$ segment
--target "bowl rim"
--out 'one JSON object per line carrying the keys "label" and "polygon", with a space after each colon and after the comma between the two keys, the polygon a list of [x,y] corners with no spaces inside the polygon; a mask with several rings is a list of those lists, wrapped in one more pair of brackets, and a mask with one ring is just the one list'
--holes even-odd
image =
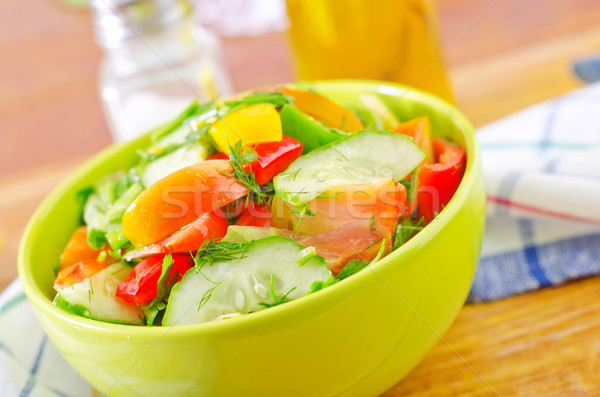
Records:
{"label": "bowl rim", "polygon": [[[38,287],[31,272],[32,266],[26,259],[33,237],[41,226],[44,217],[61,199],[70,187],[112,157],[126,152],[138,144],[140,140],[147,139],[148,133],[128,143],[111,145],[87,161],[58,185],[46,198],[31,217],[23,234],[19,248],[18,259],[18,273],[29,301],[43,314],[53,321],[88,332],[116,339],[151,340],[186,336],[191,334],[199,336],[236,331],[265,324],[276,321],[281,312],[291,314],[310,304],[317,305],[322,301],[330,300],[336,295],[342,295],[358,288],[374,273],[385,281],[379,272],[393,266],[396,261],[408,252],[416,250],[435,235],[458,211],[464,204],[477,181],[477,173],[473,170],[480,165],[480,154],[473,127],[466,117],[454,106],[432,94],[401,84],[371,80],[321,80],[307,83],[322,92],[347,87],[348,91],[379,93],[396,97],[396,101],[407,98],[444,112],[463,134],[465,147],[467,154],[467,164],[463,178],[457,190],[449,203],[430,224],[402,246],[370,267],[371,272],[361,272],[321,291],[271,308],[233,318],[226,321],[215,321],[196,324],[152,327],[109,323],[74,315],[64,311],[54,305]],[[279,84],[303,87],[301,83]]]}

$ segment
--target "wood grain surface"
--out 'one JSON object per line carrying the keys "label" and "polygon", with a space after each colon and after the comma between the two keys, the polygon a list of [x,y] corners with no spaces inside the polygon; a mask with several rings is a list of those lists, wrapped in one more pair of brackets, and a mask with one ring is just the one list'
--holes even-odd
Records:
{"label": "wood grain surface", "polygon": [[[18,243],[28,218],[50,190],[89,156],[111,142],[96,91],[97,70],[101,52],[93,42],[91,23],[87,12],[63,7],[58,1],[34,0],[29,2],[9,1],[0,2],[0,113],[0,292],[16,277],[16,259]],[[408,377],[387,392],[384,396],[432,395],[523,395],[600,395],[600,278],[596,277],[487,304],[465,307],[447,334]],[[438,0],[442,38],[447,51],[445,56],[460,107],[477,127],[532,104],[568,92],[582,84],[572,75],[572,63],[579,57],[600,52],[600,6],[596,0]],[[293,80],[285,36],[279,31],[259,37],[223,39],[224,58],[236,90]]]}
{"label": "wood grain surface", "polygon": [[450,329],[444,337],[409,376],[387,392],[383,396],[446,396],[461,395],[484,396],[600,396],[600,278],[596,277],[559,287],[550,288],[488,304],[465,306]]}

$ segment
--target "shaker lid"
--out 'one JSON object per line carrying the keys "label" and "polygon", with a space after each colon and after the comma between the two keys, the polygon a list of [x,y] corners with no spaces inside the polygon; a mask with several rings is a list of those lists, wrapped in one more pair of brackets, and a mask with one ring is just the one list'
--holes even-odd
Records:
{"label": "shaker lid", "polygon": [[192,7],[189,0],[90,0],[89,4],[95,29],[96,42],[104,48],[115,48],[124,41],[134,37],[147,35],[163,29],[170,25],[188,18],[191,14]]}

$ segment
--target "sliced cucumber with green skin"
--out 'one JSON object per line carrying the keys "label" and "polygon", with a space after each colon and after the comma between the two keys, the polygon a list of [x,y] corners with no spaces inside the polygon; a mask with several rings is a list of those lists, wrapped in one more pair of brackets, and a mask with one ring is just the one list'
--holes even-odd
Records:
{"label": "sliced cucumber with green skin", "polygon": [[84,221],[90,230],[94,229],[99,231],[106,232],[107,228],[107,221],[106,217],[107,205],[100,197],[97,193],[92,193],[89,197],[85,203],[83,215]]}
{"label": "sliced cucumber with green skin", "polygon": [[285,201],[299,207],[330,189],[351,184],[367,183],[381,177],[391,177],[399,181],[412,171],[425,157],[425,152],[418,147],[411,138],[403,135],[385,131],[363,131],[314,150],[307,154],[300,157],[289,166],[284,172],[277,175],[273,181],[276,194]]}
{"label": "sliced cucumber with green skin", "polygon": [[[223,237],[222,241],[236,242],[244,242],[258,239],[273,236],[281,236],[282,230],[277,228],[269,227],[241,226],[235,225],[230,225],[227,230],[227,234]],[[282,232],[287,232],[290,237],[292,232],[286,230]]]}
{"label": "sliced cucumber with green skin", "polygon": [[113,250],[119,249],[126,245],[129,241],[123,232],[122,221],[123,215],[129,206],[143,190],[141,183],[134,183],[113,202],[107,202],[103,200],[101,195],[97,193],[92,193],[85,204],[83,218],[90,232],[88,238],[88,242],[96,249],[100,248],[107,242]]}
{"label": "sliced cucumber with green skin", "polygon": [[142,325],[144,316],[144,312],[135,305],[126,302],[115,296],[118,285],[131,272],[131,268],[121,263],[117,263],[109,266],[91,277],[69,287],[63,288],[55,287],[58,293],[54,301],[57,306],[74,314],[107,322]]}
{"label": "sliced cucumber with green skin", "polygon": [[168,175],[180,169],[200,162],[206,159],[210,153],[211,149],[208,141],[204,140],[202,142],[186,145],[172,152],[149,163],[145,168],[141,177],[143,184],[148,187]]}
{"label": "sliced cucumber with green skin", "polygon": [[324,260],[318,256],[314,256],[299,268],[297,261],[302,258],[305,252],[303,247],[293,241],[283,237],[272,236],[254,240],[243,258],[225,262],[218,262],[204,266],[199,273],[194,267],[186,273],[181,281],[172,288],[162,325],[179,325],[199,323],[240,314],[257,311],[274,304],[275,300],[270,289],[272,276],[275,296],[279,299],[286,296],[285,301],[300,298],[310,291],[310,285],[315,281],[323,281],[332,275]]}
{"label": "sliced cucumber with green skin", "polygon": [[93,248],[98,249],[102,247],[108,242],[113,249],[119,249],[128,243],[128,239],[123,235],[121,220],[125,211],[143,189],[138,176],[132,171],[126,173],[119,171],[99,180],[85,202],[83,214],[84,221],[88,228],[88,241]]}

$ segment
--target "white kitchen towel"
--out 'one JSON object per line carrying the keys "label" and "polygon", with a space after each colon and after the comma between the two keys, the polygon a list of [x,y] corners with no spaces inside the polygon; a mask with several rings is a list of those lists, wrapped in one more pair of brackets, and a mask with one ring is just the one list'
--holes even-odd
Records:
{"label": "white kitchen towel", "polygon": [[[489,301],[578,278],[600,273],[600,85],[593,85],[553,100],[537,105],[479,129],[478,134],[482,151],[484,177],[488,196],[487,222],[481,258],[469,298],[470,302]],[[97,394],[66,362],[42,330],[17,279],[0,297],[0,396],[88,396]]]}
{"label": "white kitchen towel", "polygon": [[493,300],[595,274],[600,274],[600,84],[595,84],[547,102],[542,103],[490,124],[478,130],[478,137],[482,153],[483,174],[488,197],[487,222],[481,257],[469,297],[469,302],[481,302]]}
{"label": "white kitchen towel", "polygon": [[0,296],[0,396],[7,397],[61,397],[92,396],[94,392],[89,384],[68,364],[45,334],[34,313],[31,305],[24,294],[21,282],[17,278]]}

